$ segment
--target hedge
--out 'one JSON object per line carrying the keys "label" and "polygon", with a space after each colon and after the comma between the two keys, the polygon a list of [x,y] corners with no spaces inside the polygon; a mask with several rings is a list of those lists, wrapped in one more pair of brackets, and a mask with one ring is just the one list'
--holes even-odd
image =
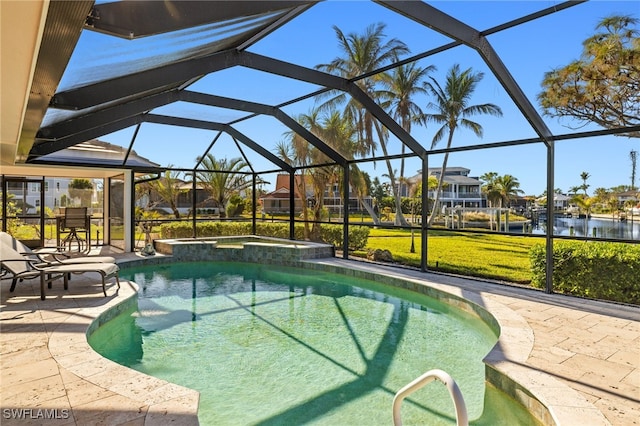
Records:
{"label": "hedge", "polygon": [[[640,304],[640,245],[608,242],[601,242],[555,241],[553,249],[553,290],[557,292],[596,299],[608,300],[636,305]],[[545,284],[546,250],[544,244],[535,244],[530,252],[532,275],[532,285],[539,288],[544,288]]]}
{"label": "hedge", "polygon": [[[228,236],[251,235],[253,226],[248,222],[215,222],[198,222],[196,226],[197,236],[203,238],[221,236]],[[191,223],[183,222],[174,222],[161,225],[159,231],[161,239],[190,238],[193,232]],[[262,236],[288,239],[289,235],[289,223],[264,223],[256,223],[256,234]],[[335,247],[341,249],[343,240],[343,225],[322,225],[320,234],[322,241]],[[349,250],[359,250],[366,246],[370,228],[359,226],[349,226]],[[294,238],[298,240],[304,240],[304,224],[295,224],[294,229]]]}

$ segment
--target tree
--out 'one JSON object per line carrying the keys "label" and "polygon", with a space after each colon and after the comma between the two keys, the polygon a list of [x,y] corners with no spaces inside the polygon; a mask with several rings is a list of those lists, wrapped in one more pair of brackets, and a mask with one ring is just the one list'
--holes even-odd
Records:
{"label": "tree", "polygon": [[[428,74],[436,69],[435,66],[431,65],[425,68],[418,66],[416,61],[396,68],[390,73],[384,73],[380,75],[380,80],[386,91],[381,91],[382,98],[387,100],[383,106],[390,111],[390,115],[397,120],[405,131],[410,134],[413,122],[419,123],[423,113],[419,105],[415,103],[413,99],[415,95],[426,94],[423,83]],[[404,156],[401,161],[399,180],[403,181],[405,177],[404,172]],[[406,148],[404,142],[401,147],[401,154],[404,155]]]}
{"label": "tree", "polygon": [[604,203],[609,210],[612,216],[612,219],[616,219],[615,218],[619,211],[620,205],[618,198],[613,194],[611,194],[605,201]]}
{"label": "tree", "polygon": [[605,188],[599,187],[594,190],[594,197],[598,203],[606,203],[607,199],[611,196],[611,192],[606,190]]}
{"label": "tree", "polygon": [[88,179],[76,178],[71,180],[68,186],[69,194],[71,198],[80,198],[80,206],[90,207],[91,203],[91,199],[93,192],[93,183]]}
{"label": "tree", "polygon": [[[292,166],[297,167],[306,166],[309,159],[309,155],[308,150],[312,148],[310,144],[303,138],[298,135],[294,132],[289,132],[290,139],[281,141],[277,143],[276,148],[277,153],[284,161]],[[296,188],[289,188],[293,191],[298,193],[301,199],[302,205],[302,216],[304,226],[303,231],[303,239],[310,239],[309,216],[309,210],[306,205],[307,199],[307,188],[306,190],[308,168],[303,167],[298,170],[298,178],[293,181]]]}
{"label": "tree", "polygon": [[[481,188],[482,193],[484,194],[488,202],[490,208],[496,205],[500,206],[499,205],[501,201],[501,196],[499,187],[497,183],[497,180],[499,176],[497,172],[488,172],[480,176],[480,180],[485,181]],[[490,229],[493,230],[494,228],[494,214],[489,214]]]}
{"label": "tree", "polygon": [[[310,167],[310,166],[329,163],[329,160],[325,154],[297,133],[291,131],[284,133],[288,140],[278,143],[277,148],[278,154],[288,163],[299,169],[299,179],[295,180],[297,191],[301,198],[303,206],[304,238],[316,241],[320,240],[320,222],[324,204],[324,195],[329,182],[334,178],[336,169],[331,167]],[[316,136],[322,138],[322,120],[319,108],[314,108],[308,113],[297,116],[296,120],[304,127]],[[314,203],[307,208],[306,203],[310,192]],[[313,224],[309,230],[309,209],[313,214]],[[309,183],[311,188],[306,187]]]}
{"label": "tree", "polygon": [[[408,47],[402,42],[395,38],[385,41],[385,24],[379,23],[368,27],[363,35],[353,33],[346,35],[337,27],[333,27],[338,39],[339,47],[345,56],[336,58],[328,64],[320,64],[315,68],[331,73],[336,74],[346,79],[352,79],[364,74],[372,72],[394,61],[400,56],[409,52]],[[377,145],[374,139],[374,130],[384,156],[388,157],[387,143],[388,133],[368,110],[352,97],[348,102],[344,92],[334,90],[327,93],[327,96],[334,96],[321,106],[331,108],[346,103],[345,114],[354,124],[356,131],[358,146],[357,153],[361,155],[374,152]],[[369,78],[359,79],[355,82],[371,99],[384,101],[383,93],[379,89],[381,75],[375,75]],[[408,225],[401,211],[401,203],[399,190],[390,160],[385,160],[391,181],[391,186],[395,199],[396,208],[395,225]]]}
{"label": "tree", "polygon": [[154,180],[141,184],[141,190],[145,189],[156,195],[159,201],[153,203],[148,207],[152,208],[162,202],[166,202],[171,210],[176,219],[180,219],[180,212],[178,208],[178,203],[179,195],[187,191],[181,188],[184,182],[179,178],[180,174],[179,173],[169,169],[174,166],[169,165],[160,179]]}
{"label": "tree", "polygon": [[489,204],[489,207],[499,203],[501,198],[499,189],[497,184],[497,180],[499,176],[497,172],[488,172],[479,177],[484,183],[481,188],[482,193],[485,195]]}
{"label": "tree", "polygon": [[501,208],[503,206],[510,207],[511,201],[524,192],[520,188],[520,184],[517,178],[509,174],[498,177],[496,180],[497,187],[500,197]]}
{"label": "tree", "polygon": [[[341,114],[337,110],[333,109],[323,117],[319,126],[316,130],[320,138],[346,158],[352,160],[355,156],[363,154],[360,145],[356,143],[356,132],[352,121],[347,115]],[[379,219],[372,206],[364,202],[364,198],[368,192],[368,186],[363,174],[356,164],[349,164],[349,184],[353,192],[361,205],[365,207],[375,224],[379,224]],[[339,167],[334,175],[338,177],[338,186],[342,195],[343,193],[343,177],[344,169]],[[348,200],[343,200],[345,214],[348,214]]]}
{"label": "tree", "polygon": [[569,188],[569,194],[574,194],[574,195],[578,193],[584,187],[581,185],[576,185],[578,186],[573,186]]}
{"label": "tree", "polygon": [[636,172],[637,156],[638,152],[634,150],[631,150],[629,154],[630,159],[632,164],[631,181],[631,190],[635,189]]}
{"label": "tree", "polygon": [[[589,123],[595,123],[607,129],[640,125],[640,46],[639,31],[633,27],[640,21],[629,16],[618,16],[614,15],[602,19],[596,27],[596,33],[583,42],[582,57],[561,68],[555,69],[545,74],[542,84],[543,90],[537,97],[545,115],[553,117],[568,117],[577,120],[581,127]],[[640,131],[620,134],[628,136],[639,137]]]}
{"label": "tree", "polygon": [[[294,132],[286,132],[288,142],[281,142],[277,148],[280,155],[288,163],[300,168],[300,179],[297,180],[298,192],[301,196],[306,198],[308,177],[312,187],[314,203],[311,207],[314,217],[314,222],[311,230],[308,229],[308,216],[307,209],[303,207],[303,218],[305,222],[305,238],[320,240],[320,222],[324,204],[324,194],[329,184],[337,183],[340,193],[343,193],[343,167],[323,167],[309,168],[308,166],[320,164],[327,164],[329,160],[324,153]],[[328,110],[323,114],[321,108],[316,107],[308,113],[296,117],[297,121],[312,133],[346,158],[351,160],[360,147],[355,141],[355,129],[350,118],[334,109]],[[372,207],[363,202],[369,190],[369,177],[360,170],[355,164],[350,164],[349,183],[361,205],[365,206],[375,223],[380,222]],[[345,214],[348,214],[348,201],[343,201],[345,208]],[[302,203],[306,204],[305,198]]]}
{"label": "tree", "polygon": [[474,105],[469,105],[473,93],[484,76],[481,72],[475,73],[469,68],[461,72],[459,65],[455,63],[446,75],[444,89],[433,77],[429,77],[431,82],[425,82],[425,87],[435,100],[426,106],[437,111],[432,114],[426,114],[422,117],[424,122],[434,122],[442,125],[435,134],[432,140],[431,150],[447,135],[447,145],[440,174],[433,207],[428,223],[431,225],[437,213],[440,194],[443,187],[444,179],[449,153],[455,131],[460,127],[470,129],[477,137],[482,137],[483,133],[482,126],[468,118],[478,114],[487,114],[495,116],[501,116],[502,112],[499,106],[489,103]]}
{"label": "tree", "polygon": [[206,171],[197,171],[195,175],[196,180],[210,193],[210,199],[215,200],[220,208],[220,217],[226,217],[226,209],[228,201],[234,194],[238,194],[248,188],[252,187],[252,182],[243,171],[248,165],[240,158],[227,159],[225,158],[218,160],[212,154],[208,154],[204,157],[197,157]]}
{"label": "tree", "polygon": [[[490,206],[497,205],[500,209],[504,206],[510,206],[510,202],[523,192],[520,188],[520,184],[514,176],[508,174],[500,177],[496,172],[487,172],[479,178],[485,182],[481,189],[487,198]],[[491,229],[493,229],[493,215],[490,215],[490,221]]]}
{"label": "tree", "polygon": [[592,207],[595,202],[595,198],[592,198],[582,194],[578,194],[571,198],[572,203],[577,205],[581,211],[584,211],[584,235],[586,236],[588,232],[588,220],[591,214]]}
{"label": "tree", "polygon": [[587,183],[587,181],[590,176],[588,172],[582,172],[581,175],[580,175],[583,182],[583,183],[580,188],[581,189],[584,191],[584,195],[587,196],[587,190],[589,186]]}

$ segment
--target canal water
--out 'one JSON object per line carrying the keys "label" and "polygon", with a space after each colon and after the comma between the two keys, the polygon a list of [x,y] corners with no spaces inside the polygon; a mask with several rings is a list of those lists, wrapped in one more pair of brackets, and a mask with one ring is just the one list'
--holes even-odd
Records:
{"label": "canal water", "polygon": [[[610,239],[640,240],[640,216],[634,220],[630,218],[626,220],[621,221],[617,219],[595,218],[591,218],[587,219],[583,218],[559,217],[554,217],[554,235],[569,236],[593,237],[597,238]],[[534,222],[533,233],[538,234],[545,234],[547,231],[547,222],[541,218],[536,226]]]}

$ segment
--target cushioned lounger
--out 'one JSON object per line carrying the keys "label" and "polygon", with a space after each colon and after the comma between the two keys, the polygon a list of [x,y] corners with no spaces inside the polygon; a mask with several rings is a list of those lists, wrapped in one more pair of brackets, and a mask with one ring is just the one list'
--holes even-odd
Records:
{"label": "cushioned lounger", "polygon": [[82,256],[72,257],[68,256],[63,253],[42,253],[34,251],[19,240],[15,238],[11,235],[5,232],[0,232],[0,243],[9,245],[21,254],[44,264],[51,263],[115,263],[115,258],[108,256]]}
{"label": "cushioned lounger", "polygon": [[68,290],[68,282],[70,273],[79,274],[94,272],[101,274],[103,292],[106,298],[106,279],[115,278],[118,288],[120,288],[119,278],[118,274],[119,268],[117,264],[113,263],[51,263],[43,264],[39,262],[21,254],[12,247],[3,242],[0,246],[0,263],[3,269],[8,272],[2,279],[12,278],[11,293],[15,288],[18,280],[26,279],[39,278],[40,280],[41,299],[45,300],[45,282],[49,283],[49,288],[51,288],[51,282],[59,278],[63,278],[64,282],[64,288]]}

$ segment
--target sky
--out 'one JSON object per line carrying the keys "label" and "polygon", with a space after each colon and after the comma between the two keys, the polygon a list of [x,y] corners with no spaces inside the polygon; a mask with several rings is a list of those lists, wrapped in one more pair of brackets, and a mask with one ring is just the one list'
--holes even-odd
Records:
{"label": "sky", "polygon": [[[362,34],[369,25],[384,23],[386,37],[400,39],[411,49],[410,56],[444,45],[449,39],[369,1],[335,1],[320,3],[249,48],[250,52],[269,56],[310,68],[330,62],[343,54],[339,49],[334,25],[345,34]],[[595,26],[603,17],[615,14],[632,15],[640,20],[640,3],[632,1],[591,1],[488,37],[489,41],[535,109],[540,111],[536,98],[545,72],[563,66],[580,57],[583,41],[595,32]],[[581,173],[588,172],[589,193],[596,189],[631,184],[631,150],[640,151],[640,139],[610,136],[605,137],[555,142],[554,187],[566,192],[582,184]],[[456,131],[452,146],[457,147],[532,138],[537,136],[476,51],[465,47],[457,47],[419,61],[422,67],[433,65],[437,68],[430,76],[440,82],[453,64],[484,74],[470,104],[493,103],[502,109],[503,117],[477,116],[472,118],[483,126],[483,137],[479,138],[467,131]],[[470,151],[450,154],[448,165],[469,168],[471,176],[477,177],[489,172],[516,176],[525,195],[541,195],[546,189],[547,151],[543,143],[533,145]],[[316,86],[237,67],[206,76],[191,86],[191,90],[273,105],[316,91]],[[162,165],[189,168],[215,137],[214,132],[145,124],[138,134],[134,150],[140,155]],[[472,27],[482,30],[561,3],[553,1],[440,1],[429,3]],[[84,32],[81,38],[83,45],[70,66],[81,70],[102,60],[107,67],[113,59],[103,53],[130,41],[113,41],[100,34]],[[233,126],[275,154],[277,142],[285,140],[288,129],[273,118],[255,118]],[[170,113],[223,122],[242,117],[245,113],[200,107],[192,104],[176,103],[159,109],[153,113]],[[598,130],[597,126],[543,117],[551,132],[559,135],[581,131]],[[230,137],[222,136],[215,144],[212,152],[216,158],[241,156]],[[411,134],[422,145],[429,148],[437,127],[431,124],[426,127],[414,125]],[[127,147],[135,130],[131,128],[98,138]],[[244,146],[242,150],[257,170],[274,170],[275,166]],[[383,161],[359,165],[372,176],[386,182],[387,169]],[[292,116],[309,112],[314,103],[310,100],[282,108]],[[407,159],[405,176],[415,175],[422,167],[418,159]],[[427,108],[430,99],[422,95],[414,101],[426,112],[434,112]],[[400,153],[400,143],[394,137],[389,143],[390,154]],[[429,167],[441,167],[442,155],[429,156]],[[156,43],[170,43],[176,40],[165,36]],[[394,161],[392,168],[399,171],[400,161]],[[266,180],[275,183],[274,175],[267,175]],[[446,141],[442,141],[435,148],[444,148]],[[145,51],[142,43],[135,51]]]}

